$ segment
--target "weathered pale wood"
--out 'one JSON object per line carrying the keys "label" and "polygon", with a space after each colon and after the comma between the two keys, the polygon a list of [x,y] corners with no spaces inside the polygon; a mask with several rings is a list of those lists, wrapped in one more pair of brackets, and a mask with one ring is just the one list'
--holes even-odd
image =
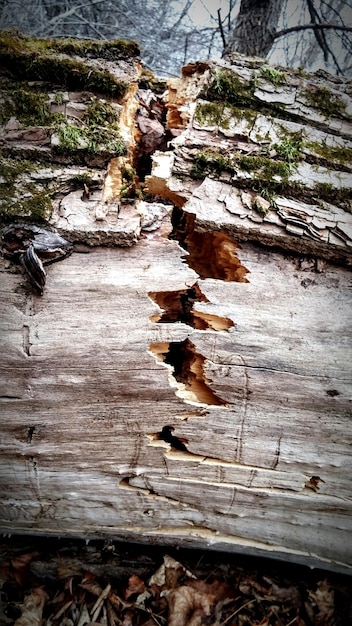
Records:
{"label": "weathered pale wood", "polygon": [[[14,118],[2,127],[0,140],[5,156],[37,159],[36,167],[19,173],[14,188],[16,202],[24,203],[28,187],[49,196],[53,210],[49,223],[75,243],[73,255],[49,267],[43,297],[33,293],[21,268],[1,256],[0,532],[99,537],[221,549],[248,554],[266,555],[350,573],[352,565],[351,422],[351,214],[348,210],[352,168],[348,160],[334,159],[340,148],[351,150],[350,83],[291,74],[274,87],[261,70],[265,62],[234,57],[231,63],[189,65],[180,79],[170,81],[167,99],[168,129],[175,137],[166,152],[156,152],[143,201],[132,194],[138,175],[123,179],[138,150],[134,116],[139,104],[135,97],[139,73],[137,60],[99,60],[101,71],[127,77],[129,88],[121,102],[109,97],[112,106],[119,108],[121,129],[127,148],[124,157],[104,154],[87,162],[67,162],[55,152],[55,134],[48,128],[25,129]],[[266,151],[275,162],[282,133],[305,133],[297,167],[291,169],[285,189],[271,203],[252,186],[254,171],[220,168],[201,177],[190,176],[198,151],[205,149],[223,155],[248,156]],[[240,93],[255,95],[255,115],[250,119],[224,102],[217,124],[196,117],[196,105],[212,104],[211,82],[223,69],[238,76]],[[312,108],[303,93],[324,86],[347,106],[329,117]],[[68,123],[83,114],[95,94],[68,90],[64,98]],[[331,189],[340,191],[335,204],[319,196],[317,182],[331,182]],[[318,143],[335,149],[324,157],[314,152]],[[165,426],[173,427],[173,446],[162,433]],[[54,89],[50,94],[50,107],[57,106]],[[133,189],[122,199],[126,181]],[[298,180],[302,193],[292,193]]]}
{"label": "weathered pale wood", "polygon": [[[352,564],[347,539],[351,530],[350,457],[350,362],[348,358],[351,273],[325,264],[321,273],[299,267],[298,260],[243,244],[239,258],[249,271],[249,283],[226,283],[209,279],[197,281],[210,302],[196,305],[211,314],[230,317],[237,325],[227,332],[197,331],[182,323],[157,324],[148,320],[157,309],[147,292],[183,289],[198,277],[182,261],[178,244],[157,237],[128,249],[95,249],[86,255],[75,254],[48,270],[48,288],[42,298],[28,294],[22,275],[2,271],[4,289],[2,323],[4,340],[1,445],[1,527],[3,531],[56,533],[177,542],[283,556],[336,568]],[[170,376],[172,368],[156,361],[150,351],[155,342],[181,341],[188,337],[206,359],[206,374],[212,388],[227,404],[223,406],[189,404],[176,395],[177,383]],[[189,454],[171,450],[168,444],[155,438],[165,424],[174,424],[177,436],[187,438]],[[305,486],[312,476],[320,477],[317,492]]]}

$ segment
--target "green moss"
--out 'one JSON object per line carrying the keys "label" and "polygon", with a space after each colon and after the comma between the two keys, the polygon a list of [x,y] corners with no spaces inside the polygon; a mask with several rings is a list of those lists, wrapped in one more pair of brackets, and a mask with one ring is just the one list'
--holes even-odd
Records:
{"label": "green moss", "polygon": [[48,195],[44,192],[34,193],[32,197],[24,200],[20,202],[21,210],[21,214],[26,216],[30,216],[33,220],[37,221],[44,220],[48,220],[52,213],[52,204],[50,199]]}
{"label": "green moss", "polygon": [[110,40],[90,40],[68,39],[50,39],[49,44],[53,50],[69,55],[86,56],[92,58],[102,58],[106,60],[112,61],[120,59],[126,59],[140,56],[140,47],[138,43],[134,41],[128,41],[120,39]]}
{"label": "green moss", "polygon": [[71,152],[77,150],[83,142],[85,134],[81,128],[75,127],[67,123],[61,125],[58,129],[58,135],[60,143],[60,151],[65,152]]}
{"label": "green moss", "polygon": [[288,192],[292,189],[295,194],[297,185],[289,182],[289,176],[292,170],[292,165],[286,162],[274,160],[260,156],[255,157],[251,156],[245,156],[238,154],[224,155],[212,150],[204,150],[195,155],[194,160],[195,164],[190,175],[196,179],[213,176],[218,177],[224,172],[237,175],[239,169],[252,173],[252,177],[244,182],[245,187],[254,191],[271,204],[268,209],[264,208],[259,202],[254,201],[253,208],[258,211],[261,215],[265,215],[270,207],[276,206],[275,201],[277,194],[284,192]]}
{"label": "green moss", "polygon": [[120,81],[116,81],[111,75],[106,72],[90,68],[82,62],[56,57],[50,58],[38,56],[19,55],[15,57],[7,54],[0,52],[0,62],[7,69],[19,80],[36,80],[45,81],[51,83],[55,76],[55,82],[61,85],[66,89],[71,90],[89,90],[101,93],[106,93],[117,98],[123,96],[127,89],[128,85]]}
{"label": "green moss", "polygon": [[319,200],[325,201],[340,207],[349,212],[352,213],[352,189],[348,188],[342,188],[336,189],[332,184],[328,183],[316,183],[314,187],[314,191],[317,196]]}
{"label": "green moss", "polygon": [[131,165],[126,164],[121,170],[122,178],[122,185],[120,193],[121,198],[141,197],[142,192],[137,183],[138,178],[135,170]]}
{"label": "green moss", "polygon": [[7,223],[15,218],[28,219],[36,221],[41,221],[49,219],[52,211],[52,204],[49,196],[43,189],[39,189],[32,181],[28,181],[28,174],[37,170],[40,166],[36,163],[28,160],[17,160],[0,155],[0,222]]}
{"label": "green moss", "polygon": [[119,39],[111,40],[91,40],[68,38],[40,38],[32,36],[27,36],[16,31],[5,30],[0,32],[0,50],[7,49],[16,52],[35,52],[56,54],[59,53],[71,56],[83,56],[93,58],[103,58],[109,60],[123,59],[140,56],[140,47],[136,42]]}
{"label": "green moss", "polygon": [[264,207],[257,198],[255,198],[252,203],[251,205],[253,209],[257,211],[260,215],[264,216],[269,212],[270,208],[271,207]]}
{"label": "green moss", "polygon": [[253,178],[268,182],[269,184],[277,177],[286,182],[297,164],[261,156],[250,156],[234,153],[231,155],[224,155],[219,152],[212,150],[202,150],[194,156],[194,165],[191,171],[191,177],[196,179],[208,176],[218,176],[223,172],[235,173],[240,169],[243,171],[253,174]]}
{"label": "green moss", "polygon": [[303,143],[301,137],[296,140],[291,137],[284,137],[280,143],[276,143],[272,146],[275,150],[278,156],[282,159],[290,163],[298,161],[301,157],[301,152],[303,148]]}
{"label": "green moss", "polygon": [[[34,170],[36,167],[34,163],[28,160],[18,160],[9,158],[5,159],[1,153],[0,156],[0,176],[6,184],[8,186],[12,185],[21,174],[24,174]],[[0,189],[4,186],[1,184]]]}
{"label": "green moss", "polygon": [[250,82],[250,87],[253,94],[260,84],[259,76],[258,73],[253,71],[251,75]]}
{"label": "green moss", "polygon": [[136,172],[134,168],[128,165],[125,165],[122,169],[122,178],[126,183],[130,183],[134,181],[136,174]]}
{"label": "green moss", "polygon": [[[7,32],[0,31],[0,63],[5,70],[18,80],[38,80],[61,85],[66,89],[79,89],[90,90],[100,93],[107,93],[118,98],[123,96],[129,86],[125,82],[116,80],[113,75],[90,66],[81,60],[82,56],[86,58],[93,57],[114,58],[125,57],[128,51],[134,49],[129,42],[124,42],[125,46],[120,42],[106,42],[28,38],[20,35],[12,35]],[[77,55],[78,58],[69,58],[63,55]]]}
{"label": "green moss", "polygon": [[50,112],[48,95],[37,89],[33,89],[19,85],[12,85],[11,89],[6,95],[8,96],[1,107],[0,116],[0,123],[4,124],[13,116],[17,118],[21,123],[27,126],[36,125],[46,126],[50,124],[51,115]]}
{"label": "green moss", "polygon": [[65,122],[57,125],[57,133],[59,140],[59,146],[55,147],[57,152],[79,156],[79,153],[86,152],[93,155],[105,153],[116,156],[120,156],[126,153],[126,146],[119,132],[119,112],[114,109],[111,104],[104,100],[94,99],[88,105],[80,127]]}
{"label": "green moss", "polygon": [[200,126],[214,125],[226,129],[230,127],[231,120],[233,120],[237,123],[244,119],[247,121],[250,126],[254,125],[257,115],[257,113],[249,108],[247,109],[240,108],[230,104],[222,102],[201,102],[197,104],[195,114],[195,120]]}
{"label": "green moss", "polygon": [[94,99],[88,103],[87,108],[85,112],[84,119],[86,123],[90,126],[95,125],[99,125],[104,126],[118,123],[119,115],[110,104],[104,100]]}
{"label": "green moss", "polygon": [[54,103],[58,105],[62,105],[64,101],[63,94],[60,92],[56,92],[54,96]]}
{"label": "green moss", "polygon": [[74,188],[80,188],[85,186],[90,187],[97,186],[97,182],[90,176],[86,173],[82,173],[84,174],[79,174],[74,176],[70,179],[70,183],[72,184]]}
{"label": "green moss", "polygon": [[331,161],[335,162],[341,165],[351,166],[352,162],[352,149],[342,146],[328,146],[325,141],[321,143],[315,142],[310,142],[306,144],[308,149],[321,156],[324,160]]}
{"label": "green moss", "polygon": [[190,173],[191,177],[195,179],[201,179],[211,175],[218,175],[224,171],[233,172],[234,168],[234,163],[231,157],[223,155],[218,152],[208,149],[210,150],[203,150],[194,155],[194,164]]}
{"label": "green moss", "polygon": [[252,90],[249,82],[241,81],[237,75],[233,71],[225,69],[223,69],[213,72],[211,82],[206,93],[212,99],[225,101],[231,104],[243,106],[249,106],[252,101]]}
{"label": "green moss", "polygon": [[217,102],[201,102],[197,104],[194,117],[196,122],[201,125],[209,125],[224,126],[224,121],[227,128],[229,123],[228,118],[224,120],[224,114],[225,104]]}
{"label": "green moss", "polygon": [[338,95],[333,93],[327,87],[316,87],[302,92],[309,105],[316,109],[327,117],[346,114],[346,105]]}
{"label": "green moss", "polygon": [[13,115],[23,126],[47,126],[53,128],[57,135],[60,144],[55,147],[53,151],[76,156],[75,162],[80,162],[85,154],[106,154],[118,156],[126,153],[126,147],[119,130],[119,123],[120,107],[114,106],[105,100],[98,98],[92,99],[87,105],[85,113],[81,122],[68,123],[67,119],[62,113],[52,112],[50,108],[50,102],[48,93],[37,86],[31,87],[16,83],[5,84],[3,92],[3,102],[0,114],[0,124],[5,124]]}
{"label": "green moss", "polygon": [[264,78],[270,82],[275,86],[277,86],[286,82],[286,74],[283,72],[272,67],[268,66],[265,66],[260,68],[260,75]]}
{"label": "green moss", "polygon": [[240,156],[237,161],[238,164],[243,171],[254,172],[264,180],[270,180],[274,177],[279,177],[285,180],[289,177],[292,171],[297,165],[285,161],[259,156]]}
{"label": "green moss", "polygon": [[[277,187],[273,186],[265,186],[265,184],[261,184],[260,182],[256,182],[253,188],[259,195],[270,203],[270,208],[277,206],[275,200],[277,196],[275,189],[278,191],[281,190],[282,186],[277,185]],[[263,207],[257,208],[257,210],[263,214],[266,214],[268,211],[263,210]]]}
{"label": "green moss", "polygon": [[[297,121],[297,116],[289,111],[283,103],[266,103],[255,96],[255,91],[259,83],[259,72],[252,72],[251,78],[247,81],[242,79],[233,71],[229,69],[223,69],[219,70],[214,70],[211,74],[209,83],[204,89],[200,96],[209,101],[221,102],[225,107],[224,111],[229,105],[242,111],[242,118],[248,119],[249,122],[254,120],[259,112],[270,118],[273,116],[286,120],[290,120]],[[266,78],[272,81],[277,81],[284,82],[287,75],[283,72],[274,68],[267,67],[260,70],[267,74]],[[212,117],[210,111],[208,116]],[[201,113],[199,115],[201,119]]]}
{"label": "green moss", "polygon": [[119,128],[119,111],[113,108],[111,104],[103,100],[94,99],[88,105],[84,116],[84,120],[87,126],[88,151],[92,153],[96,153],[103,150],[113,153],[118,156],[126,153],[126,147],[120,135]]}
{"label": "green moss", "polygon": [[[0,186],[0,196],[1,200],[0,209],[0,223],[7,223],[15,219],[29,219],[38,222],[46,221],[50,218],[52,211],[52,204],[49,196],[43,191],[39,192],[35,190],[33,185],[27,188],[21,183],[22,188],[29,197],[16,199],[10,192],[9,188],[6,193]],[[32,194],[30,191],[32,188]]]}

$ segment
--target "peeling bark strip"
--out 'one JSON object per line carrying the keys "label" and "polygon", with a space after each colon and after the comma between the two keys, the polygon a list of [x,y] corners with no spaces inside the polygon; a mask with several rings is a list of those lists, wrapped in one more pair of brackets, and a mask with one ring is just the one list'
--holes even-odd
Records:
{"label": "peeling bark strip", "polygon": [[304,76],[270,67],[259,59],[249,60],[234,56],[229,61],[211,65],[205,70],[170,81],[169,93],[170,123],[174,120],[174,108],[182,108],[182,125],[188,129],[174,141],[175,149],[168,165],[165,156],[155,155],[155,171],[148,181],[149,191],[171,198],[178,193],[183,202],[176,205],[192,216],[196,233],[212,230],[224,231],[240,240],[256,240],[263,244],[305,254],[313,254],[351,265],[352,139],[350,82],[342,83],[317,76]]}
{"label": "peeling bark strip", "polygon": [[[1,224],[25,220],[54,228],[75,245],[73,255],[50,267],[42,297],[31,291],[21,268],[1,256],[1,353],[0,528],[1,532],[91,536],[214,548],[279,558],[342,571],[351,571],[351,353],[351,169],[352,139],[350,83],[274,69],[262,61],[233,56],[229,62],[189,64],[181,76],[155,92],[141,70],[135,47],[109,42],[40,42],[26,38],[12,41],[0,36],[1,53],[7,67],[0,80],[4,114],[1,118]],[[78,64],[82,84],[78,88],[70,79]],[[125,83],[123,91],[112,88],[116,81]],[[34,47],[41,45],[42,65]]]}

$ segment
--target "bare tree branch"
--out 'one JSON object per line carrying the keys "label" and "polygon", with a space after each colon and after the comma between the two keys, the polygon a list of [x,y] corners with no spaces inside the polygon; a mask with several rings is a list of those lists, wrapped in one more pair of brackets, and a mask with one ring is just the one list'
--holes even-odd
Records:
{"label": "bare tree branch", "polygon": [[223,44],[224,49],[227,45],[224,33],[223,28],[221,17],[221,9],[219,8],[217,12],[218,16],[218,21],[221,37]]}
{"label": "bare tree branch", "polygon": [[78,18],[81,23],[84,23],[88,25],[89,29],[93,32],[101,39],[106,39],[105,35],[97,28],[97,24],[93,24],[82,15],[81,15],[76,12],[75,11],[73,15],[74,15]]}
{"label": "bare tree branch", "polygon": [[[314,29],[314,35],[320,47],[323,52],[325,62],[329,61],[328,60],[329,52],[324,31],[318,29]],[[314,24],[318,25],[321,21],[320,17],[318,13],[313,4],[313,0],[307,0],[307,4],[311,19]]]}
{"label": "bare tree branch", "polygon": [[286,28],[276,32],[274,36],[275,39],[286,35],[292,32],[295,32],[303,30],[312,29],[316,30],[325,29],[330,29],[348,32],[352,32],[352,27],[333,24],[327,23],[322,23],[316,24],[315,22],[310,24],[293,26],[293,27]]}
{"label": "bare tree branch", "polygon": [[99,4],[106,1],[104,0],[90,0],[86,4],[82,4],[76,5],[59,14],[50,20],[43,26],[44,32],[48,31],[50,29],[52,30],[56,25],[66,18],[74,14],[78,15],[77,14],[77,10],[78,11],[86,6],[89,6]]}

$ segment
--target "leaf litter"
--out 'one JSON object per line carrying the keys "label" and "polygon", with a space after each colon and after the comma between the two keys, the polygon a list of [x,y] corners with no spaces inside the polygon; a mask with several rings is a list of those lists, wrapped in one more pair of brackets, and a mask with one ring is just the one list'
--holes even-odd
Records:
{"label": "leaf litter", "polygon": [[0,545],[0,624],[7,626],[350,626],[352,622],[352,578],[344,575],[261,559],[195,550],[181,550],[115,542],[93,541],[90,545],[82,541],[56,540],[34,540],[15,538]]}

